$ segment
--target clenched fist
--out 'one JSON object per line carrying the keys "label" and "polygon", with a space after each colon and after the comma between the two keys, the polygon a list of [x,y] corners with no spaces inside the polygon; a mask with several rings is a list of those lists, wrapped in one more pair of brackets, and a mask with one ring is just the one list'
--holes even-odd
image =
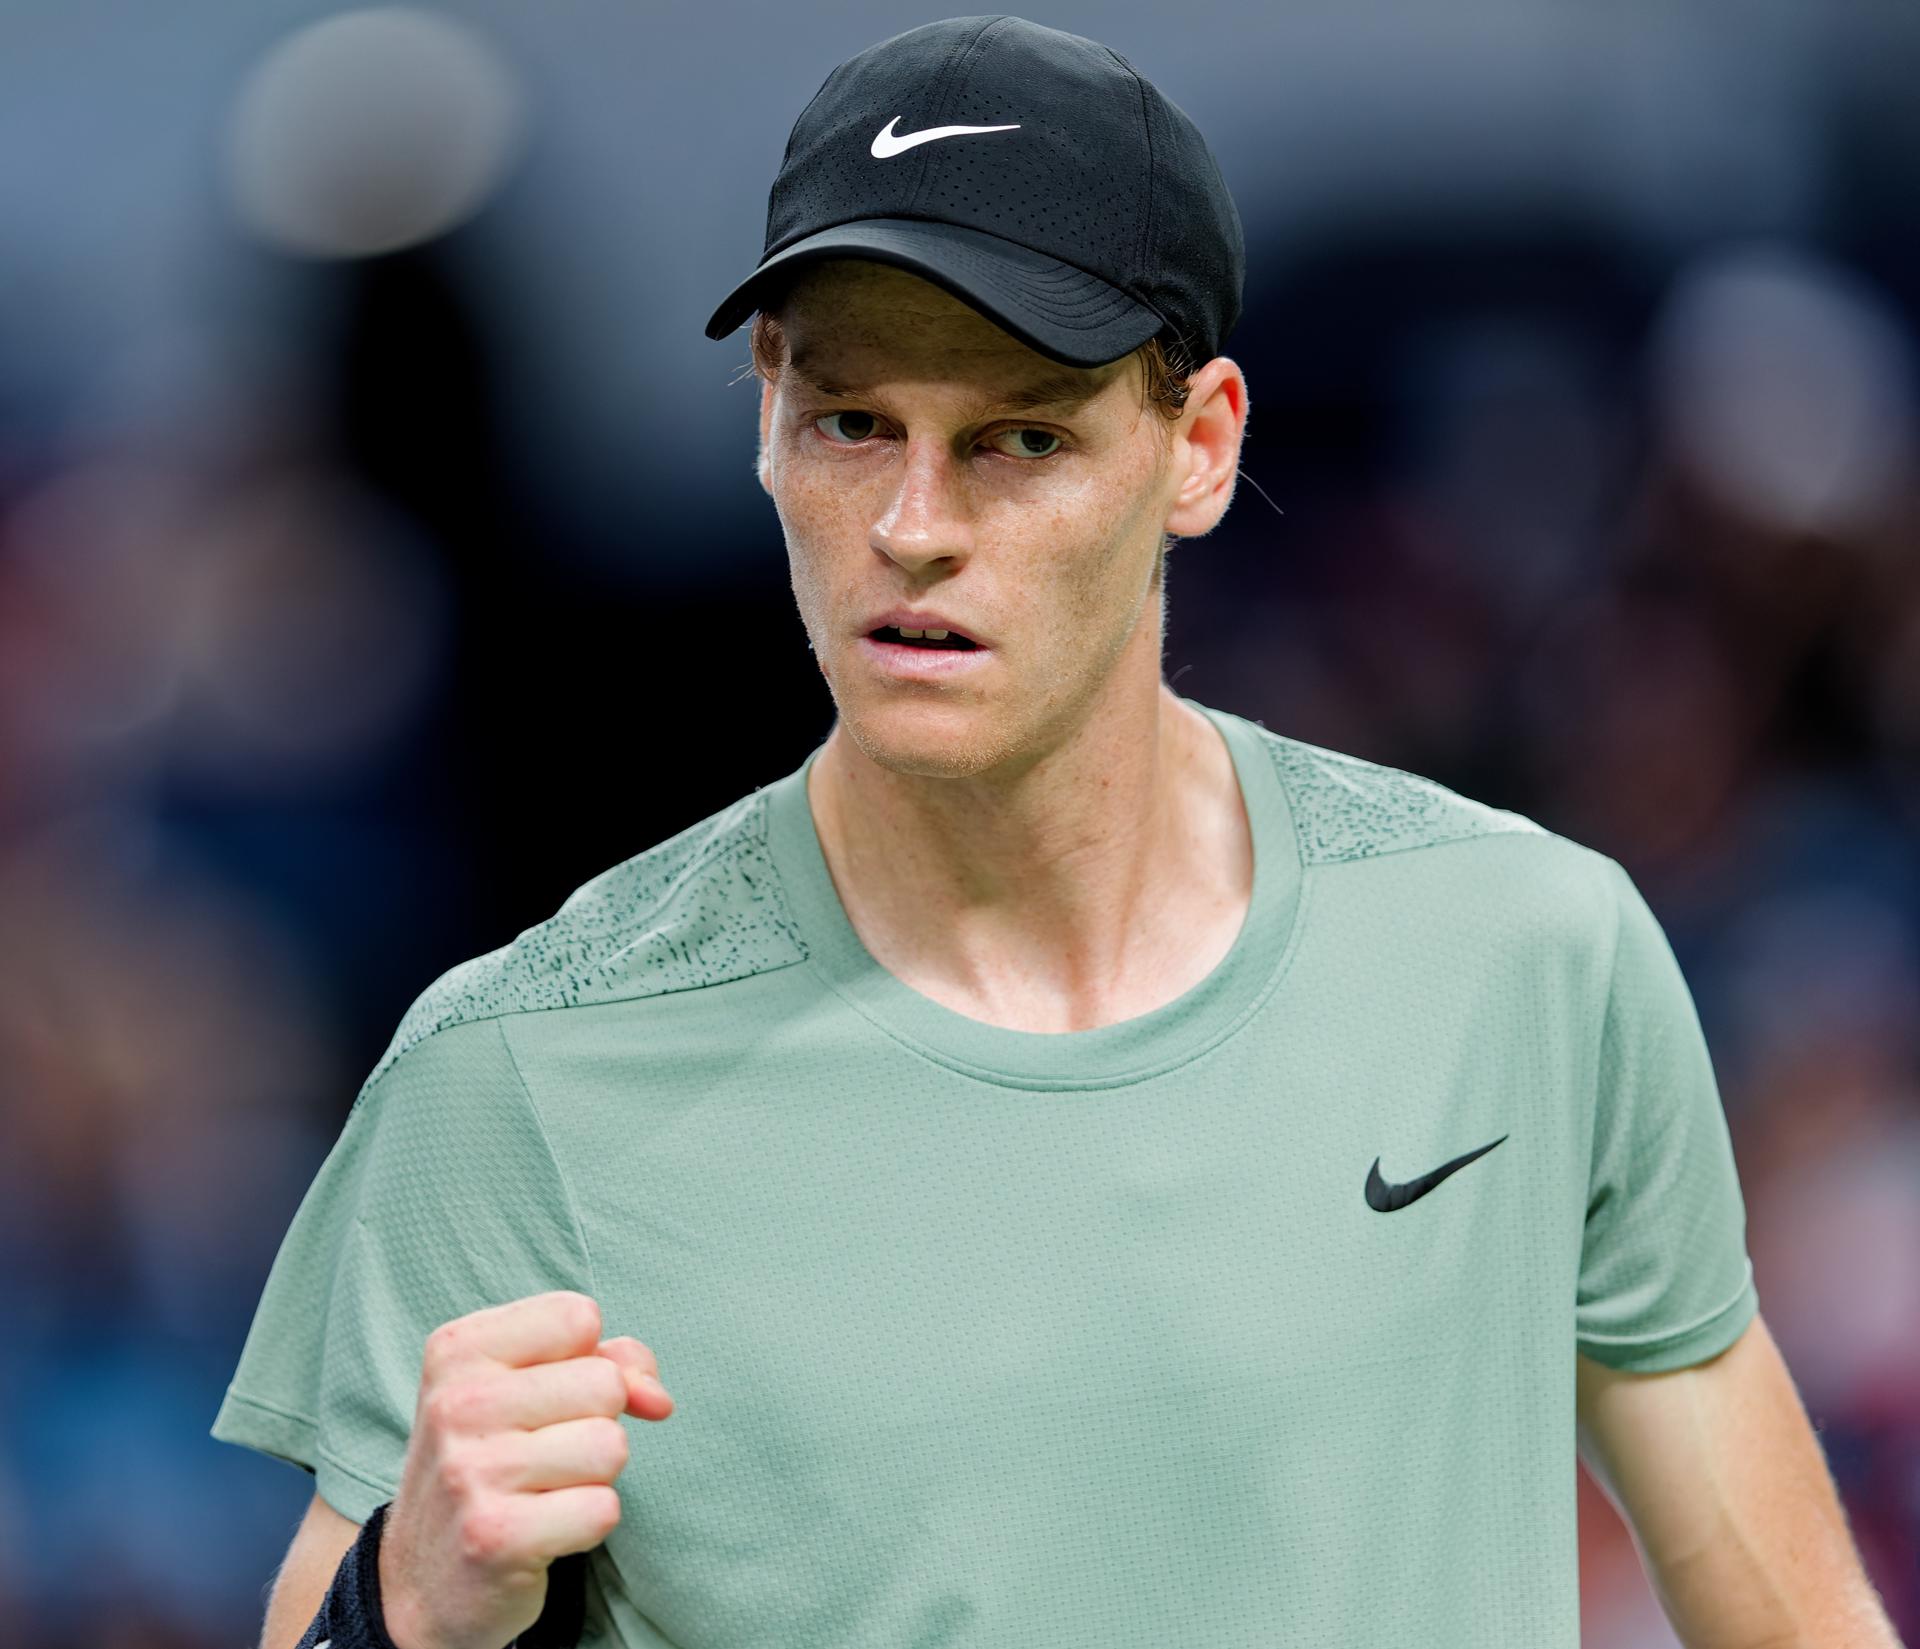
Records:
{"label": "clenched fist", "polygon": [[470,1313],[438,1327],[426,1339],[420,1389],[401,1482],[386,1516],[378,1555],[383,1617],[397,1649],[501,1649],[539,1618],[546,1600],[548,1567],[554,1558],[600,1544],[620,1520],[620,1502],[612,1483],[628,1460],[628,1439],[619,1415],[659,1421],[674,1412],[650,1349],[629,1335],[602,1341],[600,1306],[586,1294],[562,1289]]}

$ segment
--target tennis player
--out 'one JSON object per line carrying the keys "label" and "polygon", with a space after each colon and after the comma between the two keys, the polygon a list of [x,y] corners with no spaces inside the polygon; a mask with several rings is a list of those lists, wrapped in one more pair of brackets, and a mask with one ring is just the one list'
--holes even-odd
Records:
{"label": "tennis player", "polygon": [[1517,814],[1174,694],[1162,680],[1165,554],[1226,512],[1247,420],[1244,374],[1221,350],[1242,306],[1243,240],[1234,204],[1195,124],[1124,59],[1093,41],[1003,15],[914,27],[843,62],[800,113],[772,189],[763,259],[706,324],[717,340],[749,321],[760,395],[758,473],[783,527],[798,610],[838,719],[798,768],[584,884],[548,919],[436,980],[407,1011],[288,1230],[212,1434],[305,1467],[317,1491],[276,1585],[265,1642],[469,1649],[575,1641],[637,1649],[1274,1649],[1574,1649],[1579,1637],[1575,1447],[1630,1520],[1662,1603],[1689,1646],[1893,1645],[1790,1377],[1760,1317],[1730,1139],[1695,1009],[1660,925],[1619,863]]}

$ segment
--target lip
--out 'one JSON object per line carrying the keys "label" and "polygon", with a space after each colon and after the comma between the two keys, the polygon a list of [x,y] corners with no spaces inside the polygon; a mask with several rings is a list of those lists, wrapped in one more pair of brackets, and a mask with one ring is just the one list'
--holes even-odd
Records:
{"label": "lip", "polygon": [[859,653],[882,673],[909,680],[937,680],[957,676],[984,667],[993,656],[991,648],[979,647],[971,650],[918,648],[902,643],[878,641],[868,634],[857,639]]}
{"label": "lip", "polygon": [[943,629],[973,642],[977,648],[986,649],[990,645],[986,638],[972,629],[940,614],[931,612],[917,612],[902,608],[896,608],[871,618],[862,633],[869,638],[875,629],[887,627],[922,629]]}

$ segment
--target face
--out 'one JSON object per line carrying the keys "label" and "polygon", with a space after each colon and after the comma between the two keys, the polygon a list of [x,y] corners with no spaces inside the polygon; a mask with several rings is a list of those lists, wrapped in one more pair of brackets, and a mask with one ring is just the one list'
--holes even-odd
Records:
{"label": "face", "polygon": [[[1148,705],[1158,714],[1162,614],[1151,576],[1162,532],[1205,532],[1226,507],[1245,402],[1237,368],[1221,357],[1202,370],[1181,421],[1187,433],[1142,400],[1142,368],[1133,357],[1092,369],[1069,368],[1033,351],[941,288],[899,269],[861,260],[812,265],[789,290],[778,313],[790,352],[786,369],[762,390],[760,475],[781,519],[797,604],[845,732],[871,759],[895,771],[956,778],[1028,765],[1106,708]],[[871,642],[867,633],[893,607],[936,612],[983,645],[975,652],[906,652]],[[1194,399],[1229,379],[1227,432],[1217,406],[1209,424]]]}

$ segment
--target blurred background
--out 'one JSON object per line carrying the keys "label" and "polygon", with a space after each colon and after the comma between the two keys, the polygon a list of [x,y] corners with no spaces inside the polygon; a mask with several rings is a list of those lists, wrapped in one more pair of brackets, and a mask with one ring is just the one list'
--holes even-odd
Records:
{"label": "blurred background", "polygon": [[[203,1649],[256,1642],[266,1588],[312,1490],[309,1478],[207,1435],[286,1224],[404,1008],[435,975],[547,917],[577,884],[797,766],[833,718],[792,601],[776,515],[751,476],[755,398],[744,337],[704,339],[710,308],[758,260],[767,190],[793,118],[837,61],[941,8],[558,0],[358,11],[292,0],[6,0],[0,7],[0,1566],[7,1641],[59,1649]],[[1177,691],[1299,738],[1428,775],[1619,858],[1661,918],[1699,1003],[1733,1132],[1762,1307],[1800,1385],[1870,1571],[1904,1637],[1920,1644],[1920,822],[1920,12],[1909,2],[1190,0],[1180,6],[1044,5],[1023,14],[1113,45],[1192,114],[1215,148],[1248,230],[1247,314],[1228,346],[1251,386],[1248,480],[1225,523],[1171,554],[1167,672]],[[1625,1528],[1570,1454],[1579,1482],[1588,1649],[1673,1646]]]}

